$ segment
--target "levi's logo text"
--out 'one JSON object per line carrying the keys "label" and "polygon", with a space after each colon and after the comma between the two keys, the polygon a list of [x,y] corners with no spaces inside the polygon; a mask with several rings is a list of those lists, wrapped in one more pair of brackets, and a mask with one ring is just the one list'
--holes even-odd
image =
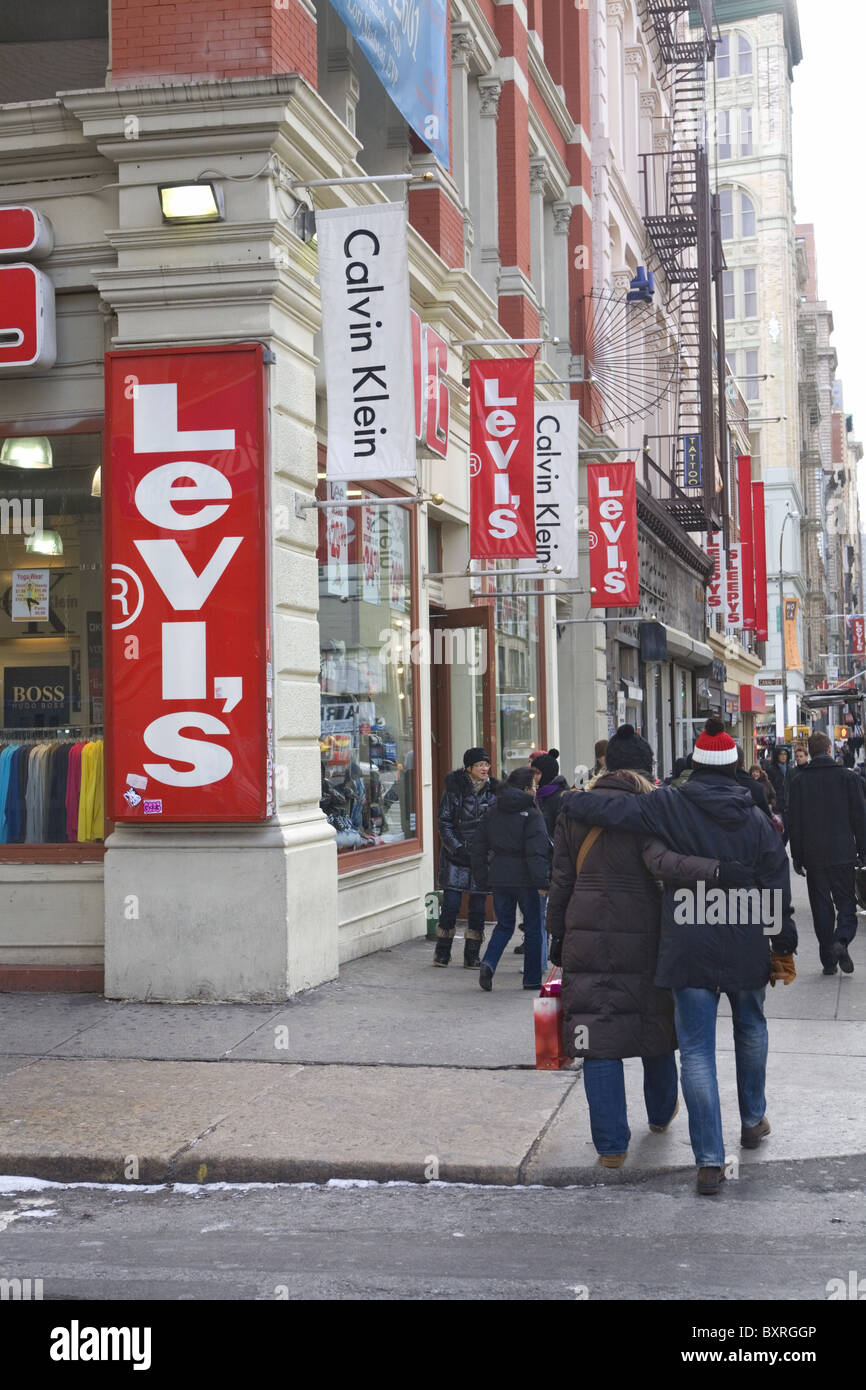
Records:
{"label": "levi's logo text", "polygon": [[530,558],[536,555],[534,484],[534,364],[530,358],[502,361],[472,362],[470,369],[470,554],[472,558]]}
{"label": "levi's logo text", "polygon": [[[111,812],[118,821],[159,814],[166,821],[256,820],[266,816],[268,750],[266,669],[268,653],[263,424],[263,367],[258,347],[109,354],[107,361],[109,451],[107,524],[109,572],[111,714],[107,731]],[[148,798],[128,793],[147,786]]]}
{"label": "levi's logo text", "polygon": [[634,462],[593,464],[587,467],[589,548],[590,554],[590,584],[595,590],[591,604],[597,608],[637,606],[639,599],[636,492]]}

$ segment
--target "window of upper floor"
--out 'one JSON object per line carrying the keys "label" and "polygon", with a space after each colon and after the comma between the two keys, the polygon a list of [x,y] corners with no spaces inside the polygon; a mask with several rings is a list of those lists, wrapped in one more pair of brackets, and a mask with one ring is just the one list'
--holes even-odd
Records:
{"label": "window of upper floor", "polygon": [[722,79],[735,75],[742,76],[753,75],[753,52],[750,40],[743,34],[735,34],[727,33],[717,42],[715,55],[716,77]]}
{"label": "window of upper floor", "polygon": [[728,187],[719,190],[722,241],[727,241],[751,238],[756,235],[756,212],[754,200],[746,192]]}
{"label": "window of upper floor", "polygon": [[726,321],[756,318],[758,314],[757,271],[756,267],[741,267],[723,272],[723,287],[724,317]]}
{"label": "window of upper floor", "polygon": [[727,160],[751,156],[754,152],[753,135],[753,108],[718,109],[715,114],[715,126],[718,160]]}

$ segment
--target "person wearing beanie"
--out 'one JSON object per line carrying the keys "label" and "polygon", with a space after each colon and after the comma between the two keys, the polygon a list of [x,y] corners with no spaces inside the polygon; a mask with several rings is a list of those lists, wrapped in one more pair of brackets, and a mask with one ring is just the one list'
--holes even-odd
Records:
{"label": "person wearing beanie", "polygon": [[540,773],[540,780],[536,792],[536,801],[539,809],[543,815],[548,834],[552,840],[557,818],[560,812],[563,794],[568,792],[569,788],[566,778],[561,775],[558,760],[560,750],[553,748],[546,753],[536,755],[531,761],[530,766]]}
{"label": "person wearing beanie", "polygon": [[651,800],[653,751],[631,726],[625,724],[608,743],[607,770],[591,782],[586,792],[568,798],[556,827],[547,923],[551,938],[551,961],[562,966],[563,1036],[568,1054],[584,1058],[583,1075],[593,1138],[601,1167],[621,1167],[630,1142],[622,1058],[642,1057],[648,1122],[653,1131],[665,1131],[679,1108],[672,997],[653,982],[659,942],[661,897],[656,878],[686,884],[697,879],[713,883],[719,864],[715,855],[683,859],[656,839],[619,832],[595,833],[569,816],[567,807],[575,800],[606,805]]}
{"label": "person wearing beanie", "polygon": [[[689,1115],[690,1137],[697,1167],[697,1189],[702,1195],[716,1195],[724,1176],[725,1152],[715,1060],[716,1019],[720,994],[727,994],[732,1010],[742,1146],[755,1149],[771,1131],[766,1112],[765,1087],[768,1036],[763,1007],[766,985],[793,981],[797,934],[792,912],[788,858],[777,831],[754,803],[748,789],[736,782],[737,748],[720,718],[708,718],[692,752],[693,774],[680,788],[661,788],[652,795],[628,798],[569,797],[566,814],[583,828],[593,826],[659,836],[669,847],[687,855],[716,855],[720,860],[716,893],[700,892],[696,881],[688,897],[668,886],[665,890],[655,985],[673,991],[683,1093]],[[770,890],[771,898],[760,895],[761,907],[732,891],[740,888]],[[764,901],[773,902],[772,922],[764,922]],[[779,928],[771,937],[763,933],[768,925]]]}
{"label": "person wearing beanie", "polygon": [[450,962],[452,945],[464,892],[469,894],[463,963],[466,968],[477,967],[484,937],[486,893],[475,886],[471,870],[471,846],[481,821],[494,804],[500,784],[490,776],[491,762],[489,752],[481,746],[468,748],[463,755],[463,767],[447,774],[438,812],[438,824],[440,841],[439,884],[443,892],[442,905],[437,929],[433,965],[446,968]]}

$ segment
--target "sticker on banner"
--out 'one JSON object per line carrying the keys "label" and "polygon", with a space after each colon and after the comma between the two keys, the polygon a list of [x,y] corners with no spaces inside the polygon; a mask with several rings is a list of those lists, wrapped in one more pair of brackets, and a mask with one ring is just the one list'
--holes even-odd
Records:
{"label": "sticker on banner", "polygon": [[143,808],[144,814],[155,815],[161,815],[163,810],[163,803],[161,799],[144,800]]}

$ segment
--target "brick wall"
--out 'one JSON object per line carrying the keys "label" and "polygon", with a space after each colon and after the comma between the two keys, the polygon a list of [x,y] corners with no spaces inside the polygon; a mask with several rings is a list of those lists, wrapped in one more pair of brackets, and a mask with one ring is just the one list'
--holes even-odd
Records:
{"label": "brick wall", "polygon": [[299,73],[315,85],[317,76],[315,20],[298,0],[147,0],[113,0],[111,15],[112,37],[112,73],[115,86],[156,80],[170,83],[193,79]]}

